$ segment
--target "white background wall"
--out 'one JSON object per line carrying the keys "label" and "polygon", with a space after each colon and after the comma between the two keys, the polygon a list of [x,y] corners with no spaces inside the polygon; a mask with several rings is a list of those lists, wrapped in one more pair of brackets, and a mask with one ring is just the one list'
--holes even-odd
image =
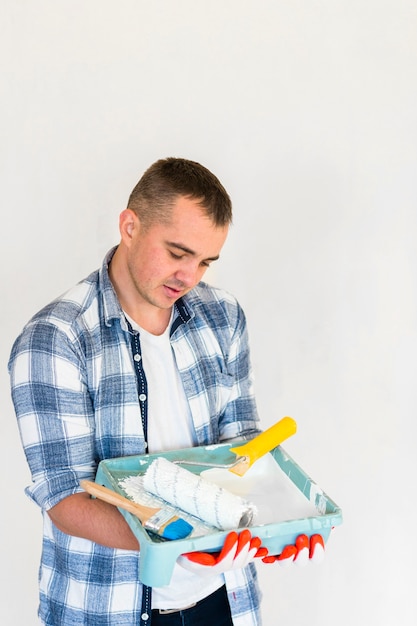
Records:
{"label": "white background wall", "polygon": [[0,9],[1,116],[0,165],[1,387],[2,406],[0,467],[2,502],[0,622],[12,626],[35,624],[41,515],[22,492],[29,479],[10,400],[6,364],[12,341],[33,312],[97,267],[107,249],[118,240],[117,219],[142,171],[157,158],[172,155],[200,160],[221,178],[234,200],[234,229],[211,280],[235,293],[245,307],[249,321],[260,412],[265,427],[287,414],[298,420],[299,432],[284,447],[344,510],[344,524],[333,531],[323,565],[287,571],[271,566],[261,567],[264,625],[414,626],[417,622],[415,583],[415,450],[413,425],[417,403],[416,395],[417,73],[417,12],[414,0],[190,0],[37,2],[3,0]]}

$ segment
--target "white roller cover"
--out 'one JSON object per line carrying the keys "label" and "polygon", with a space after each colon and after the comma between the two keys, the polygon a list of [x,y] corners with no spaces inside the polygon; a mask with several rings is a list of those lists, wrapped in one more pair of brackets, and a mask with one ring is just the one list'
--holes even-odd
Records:
{"label": "white roller cover", "polygon": [[151,463],[143,477],[143,484],[145,489],[186,512],[197,517],[218,528],[224,530],[250,526],[257,512],[255,505],[199,476],[162,457],[158,457]]}

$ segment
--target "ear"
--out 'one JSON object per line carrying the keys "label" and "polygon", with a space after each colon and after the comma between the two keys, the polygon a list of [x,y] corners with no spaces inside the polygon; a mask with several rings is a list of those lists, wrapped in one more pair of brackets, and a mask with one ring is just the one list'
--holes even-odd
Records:
{"label": "ear", "polygon": [[119,229],[122,241],[129,247],[131,242],[135,235],[139,230],[140,224],[139,219],[133,211],[129,209],[125,209],[120,215],[119,220]]}

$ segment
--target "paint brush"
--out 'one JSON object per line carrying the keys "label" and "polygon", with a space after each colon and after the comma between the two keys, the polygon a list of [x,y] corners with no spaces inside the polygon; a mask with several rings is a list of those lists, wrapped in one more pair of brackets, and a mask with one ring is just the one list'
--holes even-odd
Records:
{"label": "paint brush", "polygon": [[136,516],[141,522],[144,528],[155,534],[167,540],[183,539],[191,534],[193,527],[186,521],[168,511],[161,508],[155,508],[142,505],[132,501],[120,494],[97,483],[87,480],[81,480],[80,485],[86,492],[95,497],[129,512]]}
{"label": "paint brush", "polygon": [[202,460],[194,461],[184,459],[178,460],[172,462],[179,465],[187,465],[202,466],[216,468],[224,468],[237,475],[243,476],[256,461],[267,453],[271,451],[289,437],[296,433],[297,425],[293,418],[286,416],[269,428],[244,444],[236,447],[230,447],[228,451],[238,456],[231,463],[216,463],[206,462]]}

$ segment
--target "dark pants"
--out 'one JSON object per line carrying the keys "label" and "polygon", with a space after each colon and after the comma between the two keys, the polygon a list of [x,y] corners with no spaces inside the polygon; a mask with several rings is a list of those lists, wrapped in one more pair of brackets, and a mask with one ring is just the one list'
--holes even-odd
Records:
{"label": "dark pants", "polygon": [[223,586],[215,592],[202,600],[192,607],[172,613],[160,614],[158,610],[152,610],[152,615],[151,626],[233,626],[229,604],[225,587]]}

